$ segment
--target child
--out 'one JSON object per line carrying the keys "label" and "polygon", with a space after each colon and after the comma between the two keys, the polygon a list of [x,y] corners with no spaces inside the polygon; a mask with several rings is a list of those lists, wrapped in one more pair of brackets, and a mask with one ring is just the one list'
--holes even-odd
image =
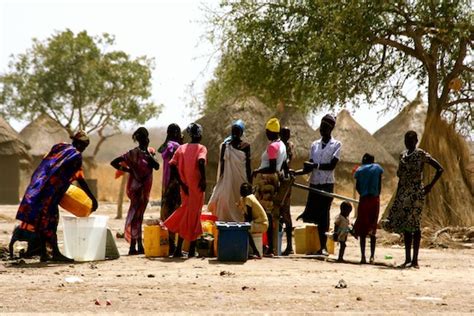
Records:
{"label": "child", "polygon": [[376,234],[380,205],[380,199],[379,199],[382,183],[381,179],[383,171],[382,167],[376,163],[374,163],[374,156],[367,153],[362,157],[362,166],[357,169],[354,176],[356,180],[356,188],[360,196],[356,221],[354,225],[354,234],[356,238],[360,236],[361,264],[366,264],[365,249],[366,236],[370,236],[370,247],[371,253],[369,261],[370,263],[374,263],[374,258],[376,243]]}
{"label": "child", "polygon": [[244,215],[245,220],[251,223],[251,228],[249,232],[249,242],[252,249],[254,255],[253,258],[261,259],[261,255],[258,251],[252,236],[252,233],[264,233],[267,231],[269,224],[267,216],[265,211],[263,207],[252,192],[252,186],[248,183],[242,183],[240,188],[241,202],[241,208],[243,209]]}
{"label": "child", "polygon": [[182,257],[182,246],[184,239],[190,241],[190,246],[188,258],[195,257],[195,252],[196,240],[203,233],[200,218],[206,187],[205,167],[207,160],[207,148],[200,144],[203,131],[201,125],[192,122],[187,128],[187,132],[191,138],[191,142],[183,145],[179,146],[170,162],[171,171],[179,183],[181,188],[181,206],[177,209],[165,220],[164,224],[170,232],[179,234],[178,242],[173,257]]}
{"label": "child", "polygon": [[292,233],[293,229],[290,209],[291,201],[291,186],[294,181],[294,177],[290,175],[291,170],[290,165],[294,157],[294,146],[293,142],[289,140],[291,136],[291,130],[287,127],[282,127],[280,131],[280,135],[281,141],[285,144],[286,148],[287,155],[287,159],[284,164],[283,168],[285,177],[280,180],[280,186],[279,190],[283,197],[280,208],[280,217],[281,223],[285,225],[285,229],[287,244],[286,249],[282,253],[283,256],[287,256],[293,253],[292,244]]}
{"label": "child", "polygon": [[340,207],[340,214],[336,217],[334,225],[335,225],[334,230],[334,235],[333,237],[335,241],[339,241],[340,246],[339,255],[337,261],[340,262],[344,262],[343,255],[344,257],[344,252],[346,247],[347,233],[351,231],[350,227],[350,223],[348,217],[352,210],[352,205],[347,202],[343,202]]}

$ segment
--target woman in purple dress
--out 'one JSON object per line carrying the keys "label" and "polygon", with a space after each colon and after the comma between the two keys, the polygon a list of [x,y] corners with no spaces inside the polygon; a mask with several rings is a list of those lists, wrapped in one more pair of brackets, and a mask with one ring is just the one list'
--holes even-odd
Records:
{"label": "woman in purple dress", "polygon": [[[167,136],[165,142],[159,147],[158,151],[161,155],[163,160],[162,167],[163,176],[162,181],[161,216],[161,220],[164,221],[181,205],[180,190],[180,185],[175,175],[171,171],[169,163],[177,149],[182,143],[182,136],[180,127],[177,124],[173,123],[167,127]],[[175,237],[174,233],[169,233],[169,243],[170,247],[169,251],[170,255],[174,253],[175,245],[174,241]]]}

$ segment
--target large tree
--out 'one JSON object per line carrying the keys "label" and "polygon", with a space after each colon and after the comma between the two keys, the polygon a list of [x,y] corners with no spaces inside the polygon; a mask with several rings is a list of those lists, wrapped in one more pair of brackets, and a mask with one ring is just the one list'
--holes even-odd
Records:
{"label": "large tree", "polygon": [[[208,110],[218,106],[224,98],[250,94],[258,95],[270,104],[292,104],[308,112],[325,106],[338,107],[350,102],[355,106],[382,102],[388,106],[401,103],[404,89],[411,85],[426,91],[429,106],[425,129],[420,145],[443,163],[446,172],[427,199],[428,207],[425,218],[426,223],[442,225],[456,224],[473,225],[473,181],[466,168],[469,159],[465,142],[455,130],[454,126],[471,135],[473,130],[473,44],[474,34],[472,1],[394,0],[390,1],[358,0],[333,1],[313,0],[309,1],[223,1],[220,10],[211,15],[210,20],[215,29],[211,38],[217,43],[222,58],[205,93]],[[425,177],[433,176],[432,170],[427,170]]]}
{"label": "large tree", "polygon": [[85,31],[75,34],[70,29],[55,34],[44,41],[33,39],[33,46],[24,53],[12,57],[8,72],[0,75],[0,114],[19,119],[32,119],[40,113],[47,113],[64,127],[71,134],[80,129],[85,130],[89,133],[97,132],[100,138],[94,151],[94,157],[103,142],[109,137],[120,131],[120,124],[125,121],[142,123],[160,112],[160,107],[149,100],[151,93],[151,72],[153,68],[153,61],[145,56],[132,59],[125,51],[112,50],[115,38],[108,34],[92,37]]}

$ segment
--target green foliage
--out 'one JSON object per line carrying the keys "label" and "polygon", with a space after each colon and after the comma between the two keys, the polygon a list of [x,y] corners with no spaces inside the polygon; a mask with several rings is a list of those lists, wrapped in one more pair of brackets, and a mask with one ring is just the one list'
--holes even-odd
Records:
{"label": "green foliage", "polygon": [[40,113],[47,113],[61,124],[71,133],[79,129],[83,129],[90,133],[96,131],[103,135],[104,129],[119,130],[119,124],[125,121],[142,123],[160,112],[160,107],[149,101],[151,94],[151,72],[153,68],[153,61],[145,56],[133,59],[123,51],[109,50],[114,44],[114,37],[108,34],[91,38],[85,31],[75,34],[69,30],[55,34],[45,41],[34,39],[32,47],[27,51],[14,57],[9,65],[9,72],[0,76],[0,114],[19,119],[32,119]]}
{"label": "green foliage", "polygon": [[[214,27],[210,39],[216,40],[221,52],[221,59],[214,78],[207,87],[205,99],[208,110],[217,107],[227,98],[248,94],[260,96],[268,105],[274,106],[281,101],[309,111],[325,106],[341,106],[350,101],[354,104],[382,102],[388,106],[394,100],[403,100],[402,89],[406,84],[424,86],[428,89],[429,106],[438,114],[454,109],[456,104],[467,104],[469,111],[473,101],[472,88],[473,75],[472,54],[474,32],[472,8],[469,1],[344,0],[339,1],[314,0],[310,1],[222,1],[220,11],[211,15],[210,22]],[[454,92],[447,87],[453,78],[460,78],[464,83],[461,92]]]}

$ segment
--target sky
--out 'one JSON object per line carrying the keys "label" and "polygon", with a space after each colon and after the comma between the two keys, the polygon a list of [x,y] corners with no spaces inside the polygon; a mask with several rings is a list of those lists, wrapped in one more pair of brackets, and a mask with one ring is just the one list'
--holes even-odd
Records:
{"label": "sky", "polygon": [[[0,73],[7,71],[10,56],[24,52],[31,47],[32,38],[44,40],[56,32],[68,28],[76,33],[85,30],[91,35],[98,35],[106,32],[115,36],[116,42],[115,49],[122,50],[134,57],[145,55],[155,59],[155,68],[152,81],[152,97],[153,101],[164,106],[161,115],[145,123],[147,127],[166,126],[173,121],[183,127],[200,116],[197,110],[189,107],[190,93],[190,85],[194,95],[202,95],[206,84],[212,77],[213,70],[217,63],[215,49],[206,39],[205,7],[215,8],[220,4],[218,0],[82,0],[29,1],[23,0],[0,0]],[[372,134],[396,115],[395,109],[383,115],[379,113],[381,109],[364,107],[351,112],[356,120]],[[318,113],[308,119],[312,127],[317,127],[320,118],[325,113]],[[24,127],[28,122],[9,121],[17,131]],[[407,92],[408,98],[414,98],[417,92],[414,87]]]}

